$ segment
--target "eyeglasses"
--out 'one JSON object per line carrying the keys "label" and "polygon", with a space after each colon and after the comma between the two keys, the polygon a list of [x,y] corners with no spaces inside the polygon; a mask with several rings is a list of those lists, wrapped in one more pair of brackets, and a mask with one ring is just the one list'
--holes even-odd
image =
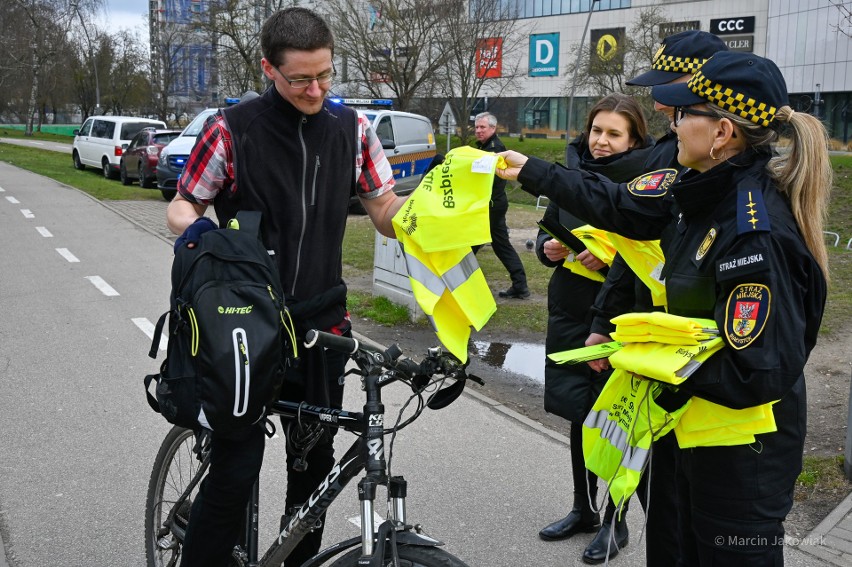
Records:
{"label": "eyeglasses", "polygon": [[323,86],[331,83],[336,74],[336,70],[334,69],[315,77],[307,78],[291,79],[286,76],[275,66],[276,71],[285,79],[291,88],[300,90],[308,87],[316,80],[319,86]]}
{"label": "eyeglasses", "polygon": [[699,110],[684,106],[674,106],[673,121],[675,126],[677,127],[686,115],[704,116],[716,119],[721,119],[721,116],[715,113],[715,112]]}

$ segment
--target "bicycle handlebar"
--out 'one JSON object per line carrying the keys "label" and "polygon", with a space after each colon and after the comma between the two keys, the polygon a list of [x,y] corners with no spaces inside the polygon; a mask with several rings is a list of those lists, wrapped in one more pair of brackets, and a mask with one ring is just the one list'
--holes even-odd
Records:
{"label": "bicycle handlebar", "polygon": [[319,346],[347,354],[351,355],[356,353],[361,346],[357,339],[351,338],[311,329],[306,332],[305,337],[305,348],[312,348]]}

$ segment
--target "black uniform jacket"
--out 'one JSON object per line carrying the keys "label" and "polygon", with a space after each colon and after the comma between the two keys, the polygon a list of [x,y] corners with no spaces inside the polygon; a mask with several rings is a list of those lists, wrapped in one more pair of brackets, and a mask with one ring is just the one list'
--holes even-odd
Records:
{"label": "black uniform jacket", "polygon": [[[806,248],[793,217],[787,199],[777,189],[765,170],[770,155],[749,150],[701,174],[693,171],[685,173],[667,192],[664,186],[675,179],[659,176],[620,185],[582,169],[568,169],[531,157],[518,176],[525,190],[537,195],[542,194],[593,225],[638,240],[660,239],[667,263],[664,270],[669,312],[679,315],[714,319],[727,344],[679,388],[682,401],[692,394],[732,408],[744,408],[782,399],[802,379],[805,362],[815,343],[826,296],[826,281],[817,263]],[[664,406],[676,400],[661,395],[658,401]],[[783,411],[780,403],[776,409],[776,421]]]}

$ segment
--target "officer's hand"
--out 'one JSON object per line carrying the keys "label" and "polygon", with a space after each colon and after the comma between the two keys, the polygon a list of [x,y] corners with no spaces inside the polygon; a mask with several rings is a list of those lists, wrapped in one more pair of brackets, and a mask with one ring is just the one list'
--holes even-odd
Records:
{"label": "officer's hand", "polygon": [[218,229],[218,227],[209,217],[200,217],[191,224],[184,231],[177,239],[174,246],[175,253],[182,245],[186,244],[188,248],[194,248],[200,239],[201,235],[208,231]]}
{"label": "officer's hand", "polygon": [[528,160],[527,156],[514,151],[507,151],[496,154],[505,160],[506,168],[500,168],[498,163],[496,173],[499,177],[508,180],[516,180],[521,170],[527,161]]}
{"label": "officer's hand", "polygon": [[[591,333],[585,342],[585,346],[590,346],[609,342],[612,340],[609,336],[597,333]],[[594,371],[599,373],[609,369],[610,365],[607,358],[602,358],[586,362]]]}
{"label": "officer's hand", "polygon": [[556,239],[550,239],[545,242],[542,247],[542,251],[547,259],[553,262],[561,260],[567,257],[570,251],[568,248]]}
{"label": "officer's hand", "polygon": [[606,267],[606,263],[596,257],[587,250],[586,250],[577,255],[577,260],[587,269],[591,271],[597,271],[605,267]]}

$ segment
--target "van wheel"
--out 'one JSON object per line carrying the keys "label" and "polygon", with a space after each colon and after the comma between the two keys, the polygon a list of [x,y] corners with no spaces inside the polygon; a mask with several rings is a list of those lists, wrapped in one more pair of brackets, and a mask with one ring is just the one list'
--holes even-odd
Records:
{"label": "van wheel", "polygon": [[122,185],[128,186],[132,184],[132,180],[128,177],[124,161],[122,161],[120,165],[120,178]]}
{"label": "van wheel", "polygon": [[111,170],[109,161],[105,157],[102,162],[102,170],[104,178],[109,179],[115,178]]}
{"label": "van wheel", "polygon": [[85,170],[85,166],[81,161],[78,153],[75,149],[72,154],[74,168],[78,170]]}
{"label": "van wheel", "polygon": [[163,197],[166,201],[170,201],[176,196],[177,190],[175,189],[165,189],[161,190]]}

